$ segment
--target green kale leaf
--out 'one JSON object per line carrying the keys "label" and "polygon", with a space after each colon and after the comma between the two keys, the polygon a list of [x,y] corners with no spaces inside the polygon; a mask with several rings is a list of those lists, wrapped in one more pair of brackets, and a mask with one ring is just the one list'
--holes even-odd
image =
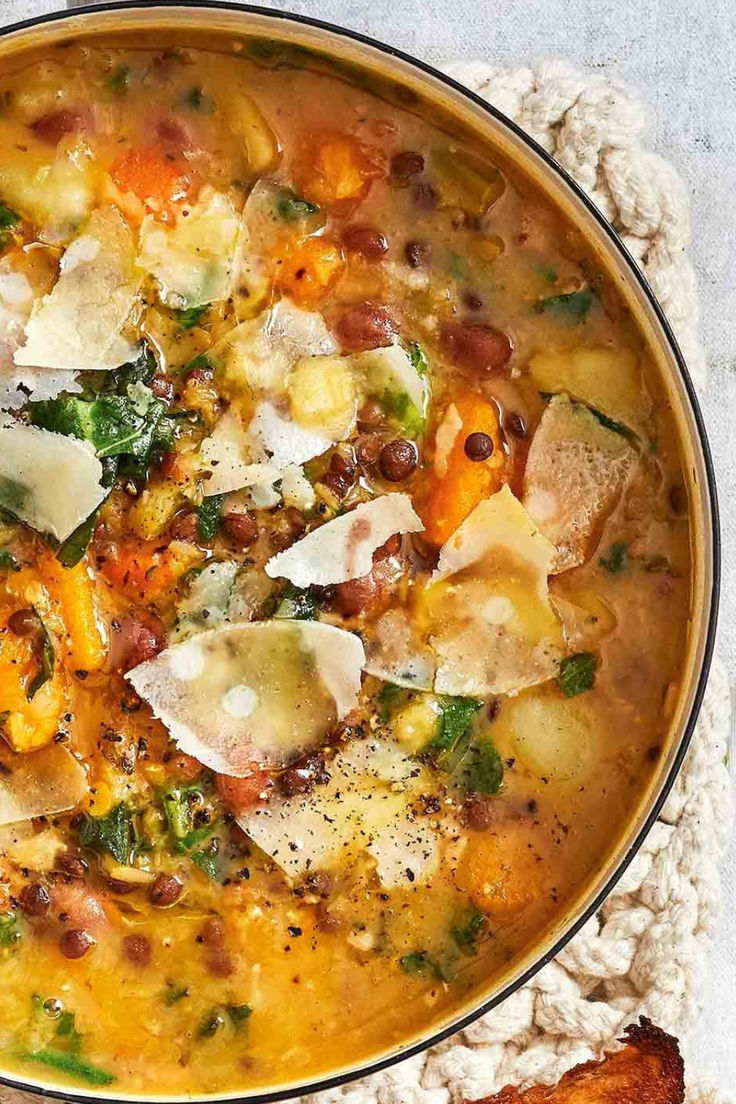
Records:
{"label": "green kale leaf", "polygon": [[557,678],[558,684],[564,695],[571,698],[590,689],[594,686],[596,672],[598,664],[598,658],[594,653],[584,652],[565,657],[560,663]]}

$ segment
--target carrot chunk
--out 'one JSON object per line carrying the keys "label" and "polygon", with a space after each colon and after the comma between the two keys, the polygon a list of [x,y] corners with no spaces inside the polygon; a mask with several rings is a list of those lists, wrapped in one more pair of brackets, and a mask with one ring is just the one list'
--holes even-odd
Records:
{"label": "carrot chunk", "polygon": [[334,210],[346,210],[362,201],[367,195],[373,180],[385,174],[385,158],[380,150],[366,146],[348,134],[332,133],[311,139],[309,143],[310,154],[303,173],[302,188],[307,198],[316,203]]}
{"label": "carrot chunk", "polygon": [[188,197],[192,184],[191,177],[183,163],[166,157],[151,147],[129,148],[117,158],[111,169],[111,178],[122,193],[133,192],[161,222],[175,222],[180,203]]}
{"label": "carrot chunk", "polygon": [[13,610],[9,608],[0,611],[0,731],[16,752],[32,751],[50,742],[59,728],[61,715],[67,711],[68,703],[65,679],[57,664],[50,678],[33,693],[32,687],[39,670],[38,642],[32,634],[19,635],[7,626]]}
{"label": "carrot chunk", "polygon": [[280,244],[275,279],[277,286],[299,303],[311,303],[321,299],[335,283],[344,270],[344,257],[339,243],[327,236],[307,237],[302,241],[287,240]]}
{"label": "carrot chunk", "polygon": [[94,578],[85,560],[70,568],[64,567],[52,555],[45,555],[38,560],[41,579],[47,588],[52,601],[57,608],[65,631],[66,659],[67,665],[73,670],[98,671],[105,665],[108,647],[107,635],[100,616],[99,603]]}

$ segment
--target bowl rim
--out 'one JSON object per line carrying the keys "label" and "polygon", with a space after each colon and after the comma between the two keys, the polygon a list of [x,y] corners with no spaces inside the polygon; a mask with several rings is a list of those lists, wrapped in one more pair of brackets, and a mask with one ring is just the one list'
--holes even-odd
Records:
{"label": "bowl rim", "polygon": [[350,1070],[316,1078],[299,1085],[249,1093],[142,1095],[127,1094],[117,1097],[105,1092],[91,1096],[72,1087],[56,1088],[0,1073],[0,1085],[73,1104],[154,1104],[180,1100],[216,1104],[271,1104],[335,1088],[377,1073],[428,1049],[461,1031],[492,1010],[528,982],[564,948],[603,904],[634,858],[659,815],[680,770],[696,726],[711,667],[717,630],[721,577],[721,534],[716,482],[712,455],[699,400],[683,354],[670,324],[645,275],[615,229],[576,181],[541,145],[512,120],[479,95],[434,66],[366,34],[299,13],[233,0],[107,0],[97,3],[93,2],[32,17],[0,27],[0,39],[40,26],[104,12],[144,9],[213,9],[266,17],[275,21],[327,32],[398,59],[470,101],[512,134],[544,163],[565,185],[592,218],[613,252],[617,253],[650,308],[679,373],[694,424],[696,440],[704,470],[709,510],[703,510],[710,523],[711,595],[703,600],[703,617],[707,619],[700,666],[688,716],[683,720],[681,737],[668,772],[649,811],[629,847],[598,892],[568,928],[519,975],[479,1005],[405,1048],[364,1062]]}

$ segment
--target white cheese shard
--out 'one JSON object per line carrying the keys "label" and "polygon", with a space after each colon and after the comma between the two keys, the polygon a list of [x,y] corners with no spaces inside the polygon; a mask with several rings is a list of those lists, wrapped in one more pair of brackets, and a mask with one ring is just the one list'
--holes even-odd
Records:
{"label": "white cheese shard", "polygon": [[311,509],[315,505],[316,495],[312,485],[306,477],[302,467],[296,464],[289,464],[282,472],[281,492],[285,505],[304,511]]}
{"label": "white cheese shard", "polygon": [[531,518],[557,550],[552,570],[557,573],[568,570],[584,562],[593,537],[617,501],[638,454],[623,435],[608,428],[584,405],[571,402],[565,395],[552,398],[545,410],[532,440],[525,469],[523,504]]}
{"label": "white cheese shard", "polygon": [[355,354],[351,358],[356,374],[363,379],[366,393],[380,394],[386,391],[398,394],[405,393],[420,416],[424,415],[429,396],[429,382],[416,371],[406,350],[396,343],[388,346]]}
{"label": "white cheese shard", "polygon": [[0,506],[39,532],[47,533],[63,541],[100,505],[107,493],[100,484],[102,467],[89,443],[15,421],[7,416],[0,416]]}
{"label": "white cheese shard", "polygon": [[391,683],[411,689],[429,691],[433,690],[436,667],[436,659],[432,650],[420,637],[407,610],[399,608],[389,610],[376,620],[363,636],[366,653],[365,673]]}
{"label": "white cheese shard", "polygon": [[375,860],[378,879],[386,887],[407,887],[429,883],[440,866],[440,831],[438,823],[421,814],[416,807],[420,795],[433,792],[436,785],[428,769],[404,754],[395,742],[369,739],[352,743],[329,763],[330,782],[315,788],[309,796],[275,799],[238,817],[241,829],[291,877],[299,877],[310,871],[346,867],[368,852]]}
{"label": "white cheese shard", "polygon": [[230,407],[219,419],[211,435],[204,439],[200,447],[200,456],[203,469],[209,475],[204,484],[204,490],[207,497],[231,492],[260,485],[271,485],[280,478],[280,471],[275,465],[265,462],[265,454],[252,434],[247,431],[236,411]]}
{"label": "white cheese shard", "polygon": [[435,440],[434,472],[440,480],[446,476],[448,469],[448,461],[458,435],[461,431],[463,423],[456,405],[454,403],[450,403],[436,431]]}
{"label": "white cheese shard", "polygon": [[548,577],[556,550],[533,523],[506,485],[500,491],[480,503],[441,549],[438,566],[424,597],[424,611],[429,627],[430,642],[438,658],[434,689],[437,693],[482,697],[511,693],[552,678],[566,649],[561,626],[548,597]]}
{"label": "white cheese shard", "polygon": [[208,564],[194,579],[187,595],[177,606],[177,622],[169,637],[169,643],[179,642],[198,632],[213,628],[226,619],[236,576],[241,567],[237,562],[223,561]]}
{"label": "white cheese shard", "polygon": [[321,313],[300,309],[289,298],[283,298],[271,309],[237,326],[215,350],[223,359],[228,380],[234,384],[245,385],[258,394],[279,394],[283,389],[288,371],[300,358],[333,354],[337,347],[334,337],[330,334]]}
{"label": "white cheese shard", "polygon": [[108,369],[117,367],[132,358],[132,345],[120,334],[136,300],[141,276],[136,268],[132,234],[127,224],[115,207],[103,207],[93,212],[85,225],[84,232],[70,243],[62,259],[59,276],[51,292],[36,303],[25,329],[25,344],[14,353],[15,365],[71,371]]}
{"label": "white cheese shard", "polygon": [[[180,749],[219,773],[243,777],[262,767],[282,767],[304,751],[319,744],[331,727],[357,705],[365,652],[358,636],[329,625],[307,621],[274,620],[225,626],[201,633],[173,646],[127,673],[125,677],[167,727]],[[258,698],[247,715],[232,694],[233,688],[247,686]]]}
{"label": "white cheese shard", "polygon": [[326,586],[365,576],[372,570],[373,554],[393,535],[423,531],[424,526],[412,506],[410,496],[396,491],[360,505],[343,515],[335,518],[314,530],[286,550],[275,555],[265,565],[266,574],[273,578],[281,577],[289,579],[294,585],[303,588],[312,585]]}
{"label": "white cheese shard", "polygon": [[226,299],[230,292],[235,250],[239,232],[239,217],[228,198],[207,186],[201,190],[197,203],[190,208],[187,217],[182,213],[173,227],[165,227],[151,215],[144,217],[140,232],[140,250],[138,261],[141,268],[154,276],[159,286],[159,296],[164,303],[174,308],[193,308]]}
{"label": "white cheese shard", "polygon": [[87,776],[83,765],[62,745],[52,745],[32,753],[14,756],[3,761],[9,772],[0,774],[0,826],[28,820],[35,817],[50,816],[75,808],[88,791]]}
{"label": "white cheese shard", "polygon": [[295,464],[301,464],[322,454],[335,443],[329,438],[305,429],[284,415],[269,400],[258,403],[254,417],[249,427],[249,431],[258,441],[264,450],[270,454],[272,463],[279,469]]}

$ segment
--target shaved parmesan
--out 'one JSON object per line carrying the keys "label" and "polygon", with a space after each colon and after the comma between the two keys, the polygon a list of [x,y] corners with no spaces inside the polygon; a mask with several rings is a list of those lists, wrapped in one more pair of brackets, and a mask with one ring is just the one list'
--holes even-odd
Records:
{"label": "shaved parmesan", "polygon": [[308,797],[277,798],[237,818],[241,829],[292,878],[311,871],[349,865],[367,851],[374,859],[379,880],[386,887],[407,886],[429,882],[439,867],[440,841],[438,825],[416,812],[413,806],[421,794],[431,793],[434,787],[430,772],[418,762],[405,756],[395,743],[372,739],[353,743],[330,762],[330,782],[315,789]]}
{"label": "shaved parmesan", "polygon": [[430,647],[420,639],[407,610],[403,609],[392,609],[383,614],[373,625],[364,639],[366,654],[365,672],[384,681],[408,688],[429,691],[433,690],[436,665],[436,659]]}
{"label": "shaved parmesan", "polygon": [[[332,725],[357,705],[364,655],[362,644],[356,635],[319,622],[278,620],[220,627],[171,646],[151,660],[131,670],[125,677],[167,727],[180,749],[217,772],[242,777],[263,766],[283,767],[298,754],[322,741]],[[246,686],[258,697],[246,717],[241,707],[234,708],[233,688]]]}
{"label": "shaved parmesan", "polygon": [[446,476],[448,469],[448,459],[463,424],[456,405],[452,402],[448,407],[442,420],[436,431],[435,444],[434,470],[438,478],[442,479]]}
{"label": "shaved parmesan", "polygon": [[170,638],[171,642],[179,642],[197,632],[213,628],[226,619],[235,578],[240,568],[238,563],[229,561],[210,563],[196,576],[185,599],[177,607],[177,622]]}
{"label": "shaved parmesan", "polygon": [[230,290],[233,258],[239,231],[239,219],[228,197],[206,186],[200,193],[198,203],[191,208],[186,218],[180,217],[174,227],[165,227],[150,214],[144,218],[140,233],[141,247],[138,264],[155,277],[159,285],[159,296],[164,303],[175,308],[194,308],[227,298]]}
{"label": "shaved parmesan", "polygon": [[244,427],[238,414],[231,408],[225,412],[219,420],[212,434],[201,443],[200,454],[203,467],[209,474],[205,484],[206,496],[218,495],[262,484],[271,485],[280,478],[280,471],[274,465],[262,462],[266,458],[258,443]]}
{"label": "shaved parmesan", "polygon": [[332,440],[302,427],[280,413],[271,402],[260,402],[249,428],[250,432],[270,455],[273,463],[278,469],[293,464],[301,464],[327,451],[333,444]]}
{"label": "shaved parmesan", "polygon": [[564,571],[584,562],[594,531],[599,528],[619,497],[625,481],[636,459],[636,452],[623,435],[608,428],[585,406],[571,402],[563,395],[550,400],[534,435],[526,464],[524,483],[524,506],[541,531],[557,547],[553,572]]}
{"label": "shaved parmesan", "polygon": [[[65,540],[102,502],[107,492],[101,487],[102,467],[91,445],[86,442],[0,417],[0,506],[39,532],[48,533],[60,540]],[[63,493],[60,493],[59,479],[63,480]]]}
{"label": "shaved parmesan", "polygon": [[59,276],[53,290],[35,305],[25,330],[25,345],[15,351],[14,360],[16,365],[63,370],[94,370],[114,368],[132,358],[132,346],[120,334],[137,296],[140,279],[135,263],[132,235],[125,221],[114,207],[104,207],[92,213],[82,235],[72,241],[62,258]]}
{"label": "shaved parmesan", "polygon": [[52,745],[39,751],[28,754],[14,756],[3,761],[7,771],[0,774],[0,826],[43,816],[51,816],[74,808],[88,791],[87,777],[83,765],[62,745]]}
{"label": "shaved parmesan", "polygon": [[312,485],[304,474],[303,468],[299,465],[291,464],[283,470],[282,475],[281,492],[285,505],[304,511],[309,510],[315,504],[316,496]]}
{"label": "shaved parmesan", "polygon": [[355,355],[351,358],[356,374],[363,378],[365,388],[368,393],[380,394],[386,390],[397,393],[405,393],[420,415],[424,414],[429,395],[429,384],[415,369],[408,354],[400,345],[395,344],[388,346],[363,352]]}
{"label": "shaved parmesan", "polygon": [[264,567],[270,578],[285,577],[298,587],[331,585],[368,575],[373,565],[373,555],[392,535],[423,531],[423,525],[412,506],[410,497],[402,493],[389,493],[357,507],[353,510],[324,524],[270,559]]}
{"label": "shaved parmesan", "polygon": [[541,534],[506,485],[499,492],[480,503],[441,550],[438,567],[424,599],[431,643],[438,657],[435,692],[482,697],[510,693],[552,678],[565,649],[561,626],[548,597],[548,576],[556,550]]}

